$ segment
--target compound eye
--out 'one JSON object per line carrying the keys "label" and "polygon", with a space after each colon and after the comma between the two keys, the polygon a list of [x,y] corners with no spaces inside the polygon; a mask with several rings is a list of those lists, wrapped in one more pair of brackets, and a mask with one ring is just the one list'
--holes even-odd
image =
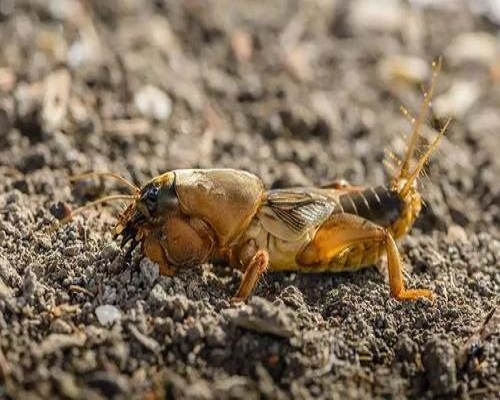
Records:
{"label": "compound eye", "polygon": [[151,186],[147,191],[145,194],[144,199],[146,202],[147,207],[150,212],[155,212],[156,210],[156,206],[158,198],[159,191],[159,187],[155,186]]}
{"label": "compound eye", "polygon": [[151,202],[156,202],[158,198],[159,189],[157,186],[153,186],[148,190],[147,195],[147,200]]}

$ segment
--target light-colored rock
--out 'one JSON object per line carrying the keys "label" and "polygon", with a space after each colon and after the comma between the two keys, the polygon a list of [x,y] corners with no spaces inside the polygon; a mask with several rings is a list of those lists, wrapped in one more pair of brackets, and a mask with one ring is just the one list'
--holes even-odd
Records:
{"label": "light-colored rock", "polygon": [[156,284],[151,291],[149,295],[149,301],[152,305],[157,307],[161,307],[165,305],[167,301],[167,295],[162,286],[158,284]]}
{"label": "light-colored rock", "polygon": [[121,313],[119,309],[112,305],[107,304],[99,306],[95,309],[95,313],[98,320],[100,324],[104,326],[113,324],[113,323],[121,320]]}
{"label": "light-colored rock", "polygon": [[424,60],[418,57],[402,55],[394,55],[383,59],[379,62],[378,71],[381,77],[385,82],[392,83],[396,83],[401,82],[414,84],[423,82],[427,80],[431,71],[431,65]]}
{"label": "light-colored rock", "polygon": [[447,93],[443,94],[435,99],[433,103],[433,109],[438,117],[462,117],[473,105],[478,99],[481,93],[481,89],[479,83],[466,80],[468,81],[457,81],[451,86]]}
{"label": "light-colored rock", "polygon": [[460,65],[468,62],[477,63],[488,66],[493,64],[497,60],[499,53],[499,41],[493,34],[485,32],[468,32],[458,36],[449,44],[444,53],[446,61],[453,65]]}
{"label": "light-colored rock", "polygon": [[138,90],[134,97],[134,102],[138,110],[144,117],[153,119],[159,121],[167,120],[170,116],[172,111],[172,102],[169,96],[163,90],[151,85],[146,85]]}
{"label": "light-colored rock", "polygon": [[42,104],[41,117],[41,121],[43,128],[46,132],[51,132],[60,129],[66,117],[71,85],[71,76],[66,68],[62,68],[48,75],[45,81],[45,89]]}
{"label": "light-colored rock", "polygon": [[349,23],[353,30],[360,33],[366,33],[367,31],[388,32],[398,32],[405,26],[408,16],[408,12],[403,3],[396,0],[381,0],[377,1],[367,0],[358,0],[350,2],[349,17]]}

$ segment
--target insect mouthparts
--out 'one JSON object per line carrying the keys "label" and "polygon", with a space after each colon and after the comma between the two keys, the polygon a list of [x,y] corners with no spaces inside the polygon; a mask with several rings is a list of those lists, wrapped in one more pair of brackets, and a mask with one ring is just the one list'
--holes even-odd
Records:
{"label": "insect mouthparts", "polygon": [[[124,248],[130,240],[135,240],[136,232],[137,234],[136,230],[131,227],[127,225],[122,231],[121,233],[122,237],[122,240],[120,246],[122,248]],[[118,233],[114,236],[116,237],[120,235],[120,233]]]}

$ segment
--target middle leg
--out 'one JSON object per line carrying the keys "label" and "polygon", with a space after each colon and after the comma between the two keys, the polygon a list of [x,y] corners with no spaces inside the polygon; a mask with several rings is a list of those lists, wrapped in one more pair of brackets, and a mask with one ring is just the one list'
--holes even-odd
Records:
{"label": "middle leg", "polygon": [[245,301],[251,293],[262,275],[267,269],[269,265],[269,256],[266,250],[259,249],[254,255],[248,262],[246,266],[244,274],[238,290],[234,296],[231,300],[233,302]]}

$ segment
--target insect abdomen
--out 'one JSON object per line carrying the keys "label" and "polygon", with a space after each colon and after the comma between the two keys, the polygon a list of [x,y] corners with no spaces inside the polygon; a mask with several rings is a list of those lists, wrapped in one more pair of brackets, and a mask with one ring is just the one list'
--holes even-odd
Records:
{"label": "insect abdomen", "polygon": [[343,212],[357,215],[377,224],[381,226],[388,227],[392,225],[402,214],[404,207],[404,203],[397,192],[379,185],[378,187],[370,188],[357,192],[352,192],[344,194],[339,197],[339,201]]}

